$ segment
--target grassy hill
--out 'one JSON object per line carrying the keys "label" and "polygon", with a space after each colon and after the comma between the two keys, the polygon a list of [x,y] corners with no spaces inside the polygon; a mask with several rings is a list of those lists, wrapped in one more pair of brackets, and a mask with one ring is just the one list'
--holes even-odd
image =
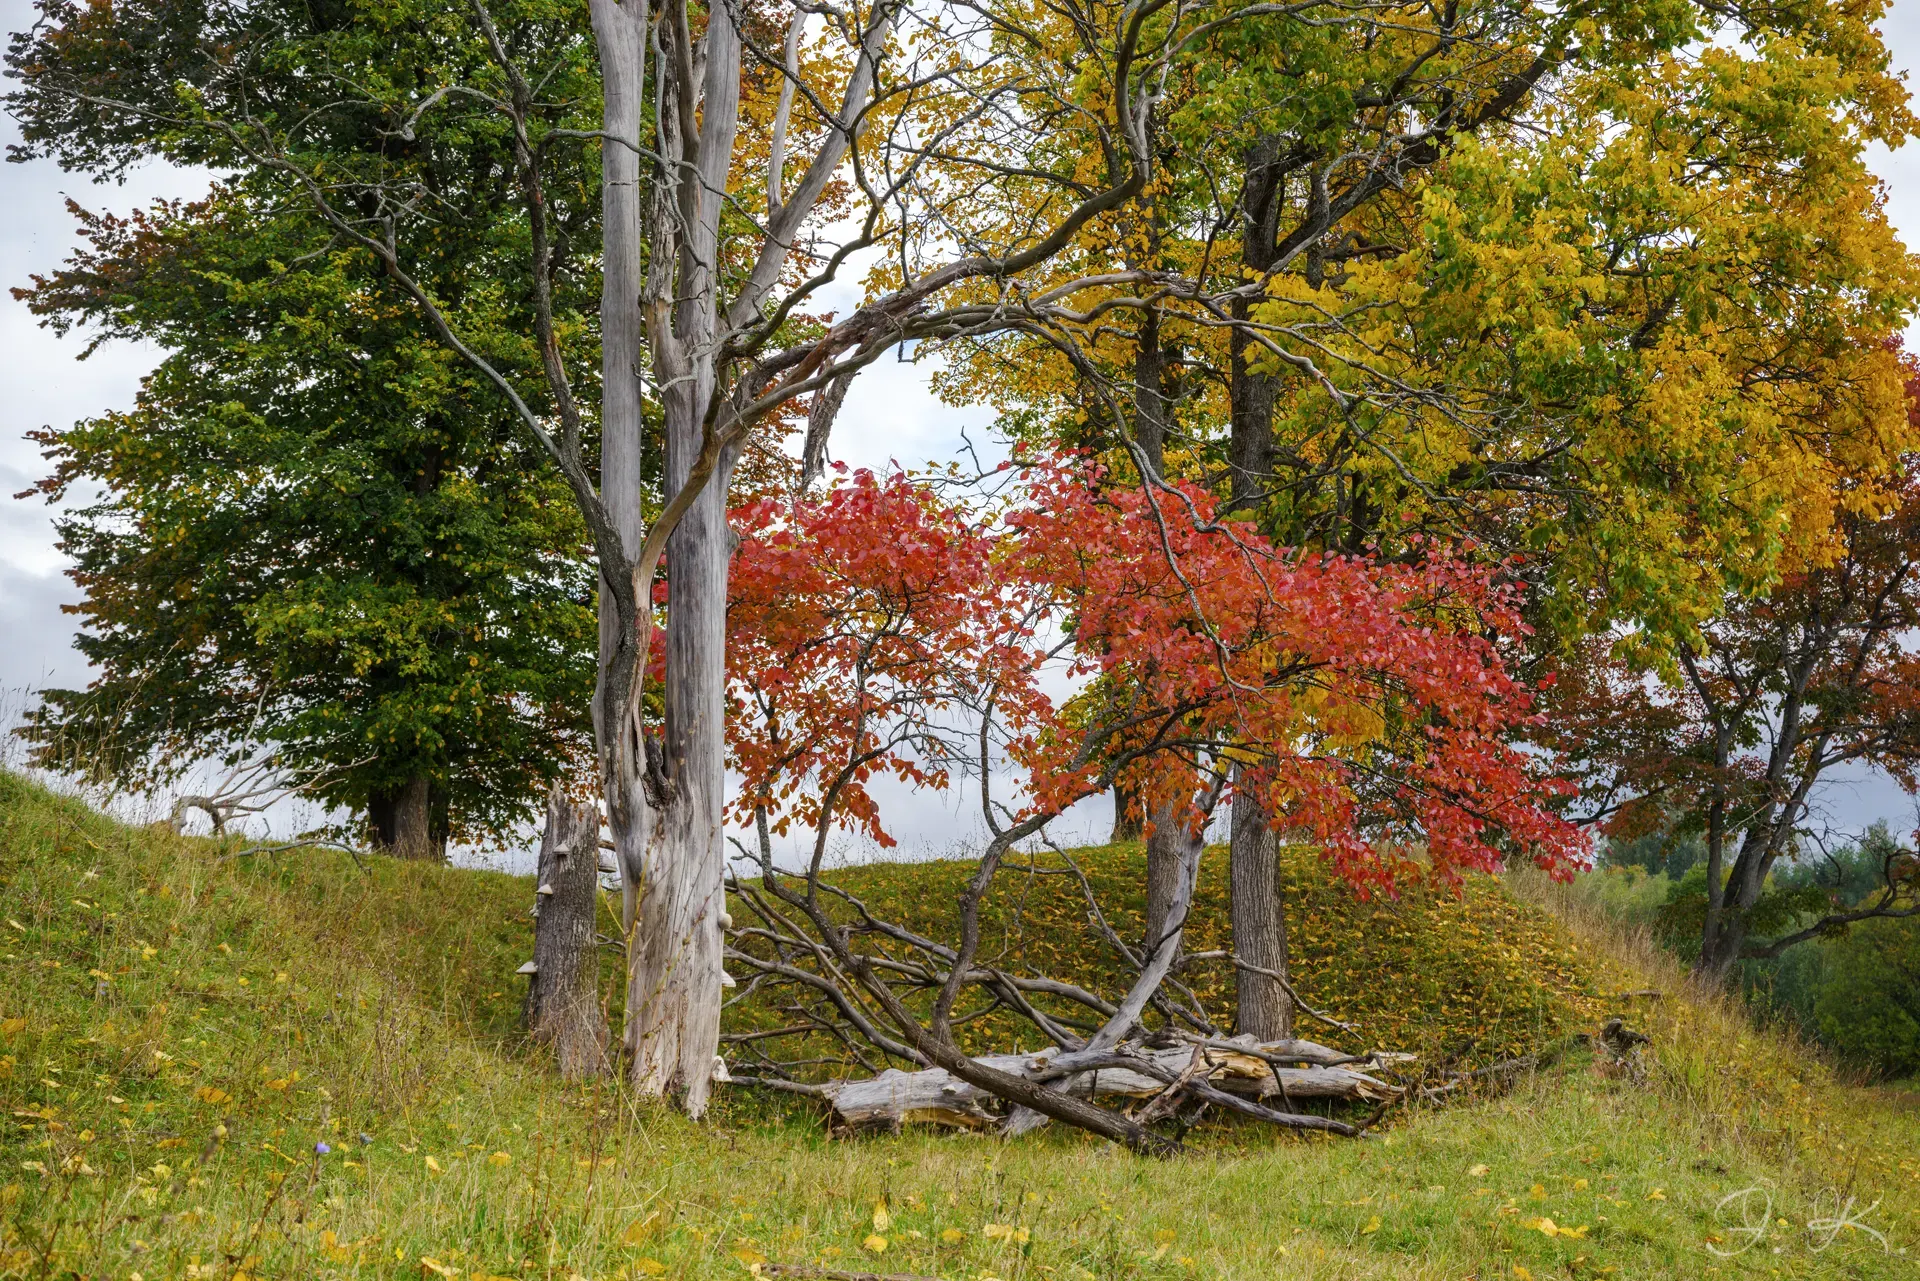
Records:
{"label": "grassy hill", "polygon": [[[1361,1143],[1223,1129],[1196,1155],[1151,1163],[1058,1129],[1015,1142],[931,1133],[830,1142],[813,1116],[730,1094],[701,1126],[602,1086],[562,1089],[518,1040],[515,968],[528,953],[525,880],[314,852],[241,860],[219,845],[126,827],[0,774],[0,1101],[0,1277],[172,1278],[745,1276],[759,1260],[936,1278],[1913,1276],[1920,1233],[1920,1112],[1910,1095],[1847,1088],[1815,1061],[1716,1002],[1692,997],[1654,952],[1567,911],[1546,886],[1478,884],[1460,901],[1352,904],[1293,859],[1294,940],[1307,993],[1387,1043],[1439,1054],[1495,1055],[1590,1023],[1640,987],[1667,993],[1631,1015],[1654,1039],[1645,1085],[1603,1076],[1576,1056],[1497,1099],[1401,1113],[1384,1135]],[[1002,932],[1003,953],[1097,980],[1102,963],[1069,899],[1036,870],[1028,933]],[[940,902],[948,866],[862,868],[847,879],[902,911]],[[1126,851],[1088,854],[1089,874],[1124,884]],[[1207,885],[1195,948],[1220,929],[1220,885]],[[1743,1207],[1775,1224],[1757,1241],[1728,1231]],[[1862,1230],[1824,1227],[1851,1199]]]}

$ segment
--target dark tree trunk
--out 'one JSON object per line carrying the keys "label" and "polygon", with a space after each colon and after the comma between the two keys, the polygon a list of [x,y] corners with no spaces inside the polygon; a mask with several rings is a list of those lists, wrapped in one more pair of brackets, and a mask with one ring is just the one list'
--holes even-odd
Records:
{"label": "dark tree trunk", "polygon": [[530,975],[525,1021],[534,1039],[553,1047],[562,1077],[580,1080],[606,1071],[608,1032],[599,997],[599,963],[595,929],[598,885],[599,816],[595,805],[574,803],[555,782],[548,803],[546,827],[540,848],[536,875],[534,969]]}
{"label": "dark tree trunk", "polygon": [[373,828],[376,848],[395,857],[439,861],[444,861],[446,854],[446,825],[444,815],[439,823],[435,822],[433,789],[429,779],[423,774],[414,776],[392,790],[372,793],[369,798],[369,821]]}
{"label": "dark tree trunk", "polygon": [[1170,426],[1170,410],[1165,384],[1168,357],[1162,346],[1157,311],[1147,310],[1136,338],[1133,385],[1135,419],[1133,435],[1155,474],[1163,472],[1165,446]]}
{"label": "dark tree trunk", "polygon": [[1282,980],[1288,975],[1288,945],[1276,839],[1268,818],[1255,797],[1237,793],[1232,803],[1230,847],[1230,909],[1233,951],[1237,960],[1254,969],[1236,965],[1237,1032],[1264,1041],[1289,1039],[1292,1034],[1292,1003]]}
{"label": "dark tree trunk", "polygon": [[[1231,304],[1231,315],[1238,324],[1229,332],[1230,470],[1230,506],[1237,511],[1257,507],[1273,476],[1273,413],[1278,381],[1273,375],[1253,372],[1249,364],[1262,353],[1243,326],[1252,316],[1252,303],[1245,295],[1236,295]],[[1248,152],[1248,173],[1240,213],[1243,265],[1252,276],[1266,273],[1275,259],[1277,226],[1282,201],[1277,139],[1267,138]]]}
{"label": "dark tree trunk", "polygon": [[1153,829],[1146,838],[1146,916],[1143,951],[1151,953],[1169,931],[1170,924],[1177,928],[1184,920],[1171,923],[1169,918],[1180,895],[1183,873],[1183,859],[1192,841],[1172,806],[1161,806],[1154,813]]}
{"label": "dark tree trunk", "polygon": [[1114,820],[1108,843],[1115,844],[1141,841],[1144,833],[1144,826],[1138,789],[1117,782],[1112,789],[1114,805]]}

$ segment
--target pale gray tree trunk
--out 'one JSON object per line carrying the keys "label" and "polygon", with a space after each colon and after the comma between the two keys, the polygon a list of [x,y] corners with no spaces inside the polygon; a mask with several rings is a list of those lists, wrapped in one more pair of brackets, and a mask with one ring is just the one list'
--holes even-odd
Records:
{"label": "pale gray tree trunk", "polygon": [[549,796],[545,831],[539,851],[536,876],[534,972],[530,975],[526,1025],[535,1039],[552,1047],[562,1077],[580,1080],[606,1071],[608,1034],[599,996],[599,966],[596,932],[600,822],[596,806],[572,802],[556,781]]}

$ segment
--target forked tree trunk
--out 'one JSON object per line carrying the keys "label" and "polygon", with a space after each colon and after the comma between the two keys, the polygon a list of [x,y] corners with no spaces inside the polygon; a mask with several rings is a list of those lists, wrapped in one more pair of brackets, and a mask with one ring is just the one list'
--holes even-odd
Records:
{"label": "forked tree trunk", "polygon": [[1282,885],[1279,872],[1277,841],[1267,816],[1254,795],[1238,792],[1232,802],[1230,848],[1230,910],[1233,953],[1243,965],[1236,965],[1237,1033],[1265,1042],[1292,1038],[1292,1002],[1281,979],[1288,975],[1288,949]]}
{"label": "forked tree trunk", "polygon": [[664,495],[695,494],[667,540],[665,562],[668,597],[664,647],[664,721],[651,788],[652,807],[637,865],[624,847],[622,871],[631,878],[627,1043],[634,1086],[642,1095],[674,1095],[691,1116],[704,1113],[718,1063],[722,976],[725,627],[731,541],[724,512],[733,457],[717,458],[703,481],[696,479],[717,388],[714,360],[719,328],[719,224],[736,144],[742,50],[730,8],[715,5],[708,13],[696,152],[691,171],[672,177],[680,199],[674,274],[650,276],[643,300],[650,327],[650,354],[665,413]]}
{"label": "forked tree trunk", "polygon": [[[644,1095],[674,1094],[694,1116],[705,1110],[717,1051],[720,1002],[721,754],[727,542],[722,511],[727,469],[721,468],[670,539],[665,562],[671,589],[665,644],[666,728],[650,769],[634,711],[640,694],[633,659],[652,626],[650,602],[639,596],[624,617],[602,582],[600,681],[594,712],[611,832],[622,877],[628,960],[625,1042],[635,1086]],[[603,142],[603,445],[601,497],[632,560],[643,545],[641,374],[651,294],[643,299],[643,192],[636,149],[643,107],[648,8],[634,0],[594,0],[591,10],[602,73],[604,125],[612,137]],[[713,383],[707,356],[714,323],[715,283],[710,274],[685,281],[673,325],[698,355],[690,377],[662,377],[667,418],[666,495],[684,485],[701,439],[703,414]],[[715,10],[709,34],[709,79],[737,80],[738,49],[724,10]],[[735,112],[734,98],[724,89],[705,109],[714,129]],[[702,173],[694,199],[718,200],[726,176]],[[716,246],[706,235],[684,253],[711,265]]]}
{"label": "forked tree trunk", "polygon": [[608,1032],[599,997],[599,966],[596,931],[599,849],[599,815],[595,805],[574,803],[556,782],[549,797],[545,832],[540,846],[536,877],[534,972],[530,975],[526,1025],[535,1039],[553,1047],[561,1075],[569,1080],[595,1076],[606,1071]]}

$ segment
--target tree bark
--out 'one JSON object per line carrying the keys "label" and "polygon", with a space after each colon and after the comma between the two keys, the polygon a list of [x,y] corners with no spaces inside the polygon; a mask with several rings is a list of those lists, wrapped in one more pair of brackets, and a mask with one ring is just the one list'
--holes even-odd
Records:
{"label": "tree bark", "polygon": [[[634,661],[654,623],[646,583],[633,583],[630,613],[622,614],[613,584],[602,582],[600,686],[594,708],[612,837],[622,878],[628,962],[625,1040],[635,1088],[643,1094],[672,1094],[695,1117],[704,1112],[717,1055],[720,1005],[721,752],[727,545],[723,509],[727,468],[713,474],[668,541],[665,570],[670,589],[665,642],[665,728],[660,742],[648,743],[637,721],[641,674]],[[662,190],[690,191],[677,303],[655,299],[642,256],[643,196],[636,150],[643,106],[648,7],[632,0],[595,0],[591,7],[602,72],[604,127],[616,137],[603,141],[603,369],[601,494],[631,564],[643,550],[641,368],[648,353],[661,371],[666,422],[665,494],[676,494],[690,478],[714,381],[710,355],[716,320],[715,231],[726,175],[703,171],[692,184],[670,181]],[[706,167],[731,157],[739,59],[737,36],[724,9],[709,20],[702,154]],[[648,352],[649,325],[662,327]],[[669,239],[654,250],[674,252]]]}
{"label": "tree bark", "polygon": [[1116,783],[1112,789],[1114,808],[1114,820],[1108,840],[1109,845],[1141,841],[1144,831],[1138,789],[1122,783]]}
{"label": "tree bark", "polygon": [[[725,627],[731,539],[724,514],[733,455],[719,457],[703,479],[696,479],[718,385],[714,360],[720,323],[719,228],[738,123],[741,48],[731,9],[719,5],[709,11],[693,172],[675,178],[678,195],[676,271],[649,276],[644,303],[649,319],[650,352],[665,414],[664,494],[695,495],[666,541],[665,563],[668,597],[664,645],[664,723],[649,787],[653,811],[638,849],[623,853],[623,869],[629,878],[628,1019],[625,1036],[634,1087],[643,1095],[674,1095],[695,1118],[704,1113],[718,1064],[722,979]],[[655,237],[654,254],[663,252],[665,232]]]}
{"label": "tree bark", "polygon": [[[1253,373],[1249,364],[1259,353],[1245,326],[1253,314],[1252,300],[1237,293],[1231,302],[1231,316],[1238,323],[1229,331],[1230,487],[1229,504],[1232,511],[1256,508],[1273,475],[1273,413],[1278,381],[1273,375]],[[1276,139],[1267,138],[1250,150],[1240,214],[1243,265],[1251,276],[1265,275],[1274,260],[1276,232],[1281,203]]]}
{"label": "tree bark", "polygon": [[[1312,1098],[1382,1102],[1398,1095],[1397,1088],[1352,1065],[1354,1060],[1313,1042],[1254,1043],[1255,1038],[1241,1037],[1240,1043],[1203,1046],[1201,1079],[1232,1095],[1254,1100],[1292,1100]],[[942,1067],[914,1071],[888,1070],[870,1079],[830,1082],[818,1088],[842,1123],[854,1128],[896,1128],[906,1123],[926,1123],[973,1129],[1000,1129],[1020,1113],[988,1090],[966,1083]],[[1106,1095],[1148,1099],[1167,1089],[1166,1077],[1187,1068],[1196,1048],[1184,1043],[1156,1050],[1136,1043],[1111,1051],[996,1055],[976,1061],[1004,1073],[1050,1082],[1056,1092],[1083,1099]],[[1073,1071],[1078,1057],[1103,1063],[1097,1070]],[[1296,1059],[1308,1066],[1280,1066],[1272,1059]]]}
{"label": "tree bark", "polygon": [[1263,1042],[1289,1039],[1292,1035],[1292,1002],[1282,981],[1273,975],[1288,976],[1288,945],[1276,839],[1267,815],[1255,796],[1241,791],[1232,801],[1230,848],[1230,914],[1233,951],[1237,959],[1259,970],[1236,966],[1237,1032]]}
{"label": "tree bark", "polygon": [[1177,815],[1173,805],[1164,805],[1156,809],[1153,819],[1153,829],[1146,837],[1146,900],[1143,951],[1150,954],[1169,931],[1169,917],[1179,896],[1183,872],[1183,856],[1191,839],[1185,831],[1183,818]]}
{"label": "tree bark", "polygon": [[599,999],[599,962],[595,927],[598,889],[599,817],[596,806],[572,802],[556,781],[549,796],[545,830],[539,852],[536,877],[534,971],[530,976],[526,1023],[535,1040],[552,1046],[563,1079],[584,1079],[606,1071],[608,1034]]}
{"label": "tree bark", "polygon": [[369,820],[374,829],[375,847],[395,857],[420,860],[444,861],[446,842],[444,830],[436,833],[432,810],[433,793],[430,781],[423,773],[412,777],[391,791],[374,793],[369,798]]}

